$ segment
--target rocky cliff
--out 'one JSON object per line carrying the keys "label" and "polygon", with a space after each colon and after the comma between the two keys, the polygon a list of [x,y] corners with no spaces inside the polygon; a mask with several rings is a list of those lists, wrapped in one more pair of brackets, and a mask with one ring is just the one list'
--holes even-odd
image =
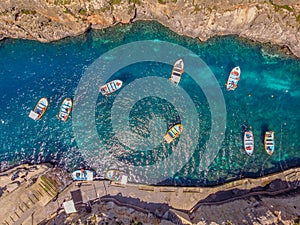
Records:
{"label": "rocky cliff", "polygon": [[300,215],[299,210],[300,205],[299,200],[300,196],[299,193],[299,189],[296,190],[283,195],[270,197],[271,196],[264,196],[258,195],[218,205],[204,205],[198,208],[196,212],[193,215],[193,224],[201,225],[214,224],[251,224],[255,225],[264,224],[264,225],[271,224],[282,224],[284,225],[299,224]]}
{"label": "rocky cliff", "polygon": [[200,40],[204,41],[213,36],[218,35],[236,34],[243,37],[262,42],[269,42],[289,47],[296,56],[300,57],[300,2],[296,0],[229,0],[225,1],[197,0],[2,0],[0,3],[0,40],[7,37],[14,38],[21,38],[38,40],[44,42],[54,41],[69,36],[74,36],[82,33],[91,28],[99,29],[113,25],[117,23],[128,23],[138,20],[156,20],[180,34],[199,38]]}

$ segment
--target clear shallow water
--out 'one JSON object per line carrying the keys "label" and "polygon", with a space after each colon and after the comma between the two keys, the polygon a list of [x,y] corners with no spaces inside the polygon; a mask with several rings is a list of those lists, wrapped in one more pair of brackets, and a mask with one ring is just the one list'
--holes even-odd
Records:
{"label": "clear shallow water", "polygon": [[[211,122],[210,110],[204,94],[189,75],[185,73],[180,85],[191,97],[200,116],[200,133],[199,144],[186,164],[178,162],[181,170],[173,171],[175,175],[161,184],[192,185],[210,185],[224,182],[231,179],[238,179],[243,176],[256,177],[300,165],[299,141],[300,118],[299,114],[300,98],[300,60],[281,55],[276,47],[258,44],[231,36],[214,38],[203,44],[191,38],[179,36],[155,22],[138,22],[132,25],[118,26],[100,31],[92,31],[85,35],[47,44],[23,40],[7,40],[0,42],[0,94],[0,134],[0,159],[1,167],[27,162],[35,163],[50,161],[70,170],[83,166],[91,165],[101,177],[109,165],[118,169],[119,161],[127,164],[128,168],[123,166],[119,168],[129,173],[133,182],[147,182],[147,178],[142,178],[132,173],[130,168],[135,165],[150,165],[172,155],[172,146],[178,144],[178,139],[171,147],[164,144],[158,146],[152,151],[135,151],[119,143],[112,130],[110,111],[117,94],[105,98],[98,96],[95,118],[98,135],[108,153],[114,155],[114,162],[103,162],[101,158],[86,159],[83,151],[78,149],[72,128],[72,117],[64,124],[55,119],[62,100],[66,97],[73,97],[80,79],[91,64],[104,53],[123,44],[143,40],[159,40],[179,44],[189,49],[199,56],[210,68],[217,79],[224,96],[227,112],[227,118],[225,138],[216,158],[206,171],[202,171],[198,168],[205,149],[205,145],[210,136]],[[132,130],[143,137],[149,137],[152,126],[147,122],[156,116],[166,121],[166,125],[180,120],[173,106],[164,100],[154,97],[139,100],[131,110],[129,123]],[[124,87],[137,79],[156,74],[163,78],[168,78],[172,67],[163,63],[145,62],[131,65],[117,72],[113,77],[124,81]],[[28,118],[28,114],[39,98],[44,96],[50,100],[50,106],[41,121],[35,122]],[[255,137],[255,151],[252,157],[247,156],[243,150],[242,133],[244,123],[250,125]],[[227,92],[224,85],[231,68],[237,65],[241,66],[242,74],[238,89],[233,92]],[[263,149],[262,133],[267,129],[275,130],[276,136],[276,150],[270,158]],[[183,153],[190,149],[182,149]]]}

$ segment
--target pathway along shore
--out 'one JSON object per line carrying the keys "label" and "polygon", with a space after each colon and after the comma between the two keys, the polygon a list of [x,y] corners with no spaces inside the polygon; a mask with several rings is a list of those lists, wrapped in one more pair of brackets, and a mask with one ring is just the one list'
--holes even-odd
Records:
{"label": "pathway along shore", "polygon": [[29,39],[44,42],[48,42],[57,40],[71,36],[76,36],[83,33],[91,28],[100,29],[112,26],[119,23],[124,24],[130,23],[139,20],[155,20],[181,35],[185,35],[205,41],[213,36],[234,34],[246,38],[264,43],[272,43],[282,46],[288,54],[288,49],[298,57],[300,57],[300,5],[299,0],[238,0],[222,1],[200,0],[101,0],[42,0],[38,1],[26,0],[1,0],[0,5],[0,40],[6,38]]}
{"label": "pathway along shore", "polygon": [[[70,218],[76,218],[81,212],[85,212],[85,204],[89,202],[97,205],[115,204],[116,207],[124,207],[128,209],[135,210],[146,215],[152,215],[152,220],[167,221],[181,221],[182,224],[191,224],[197,217],[199,207],[224,204],[235,200],[248,198],[251,196],[263,195],[274,196],[296,190],[299,199],[300,175],[300,168],[293,168],[286,171],[255,179],[248,178],[231,182],[226,184],[214,187],[175,187],[139,185],[130,183],[125,186],[109,182],[105,180],[101,180],[86,182],[73,182],[69,174],[59,168],[52,168],[52,166],[47,164],[39,165],[22,165],[0,173],[0,203],[1,207],[0,216],[0,224],[36,224],[53,219],[63,215],[67,218],[62,207],[62,203],[72,199],[72,194],[77,193],[81,200],[74,200],[78,213],[72,214]],[[295,210],[294,218],[298,217],[300,204],[298,200]]]}

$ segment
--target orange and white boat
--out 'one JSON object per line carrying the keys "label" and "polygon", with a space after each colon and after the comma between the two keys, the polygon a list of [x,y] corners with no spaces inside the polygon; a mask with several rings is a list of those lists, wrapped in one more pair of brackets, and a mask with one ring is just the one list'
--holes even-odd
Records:
{"label": "orange and white boat", "polygon": [[251,131],[245,131],[244,136],[244,148],[246,152],[248,155],[252,155],[254,150],[254,139],[253,132]]}
{"label": "orange and white boat", "polygon": [[118,90],[122,87],[123,82],[120,80],[114,80],[112,81],[111,81],[100,87],[99,91],[100,91],[102,95],[108,95]]}
{"label": "orange and white boat", "polygon": [[49,104],[47,98],[41,98],[37,103],[34,109],[30,111],[29,116],[30,118],[36,121],[36,120],[40,120],[41,118],[44,114],[47,109]]}
{"label": "orange and white boat", "polygon": [[240,67],[236,67],[232,69],[229,75],[226,85],[226,89],[230,91],[231,90],[235,90],[237,87],[238,82],[240,79],[241,72]]}
{"label": "orange and white boat", "polygon": [[266,131],[264,139],[264,147],[266,151],[269,155],[272,155],[275,149],[275,135],[274,131]]}

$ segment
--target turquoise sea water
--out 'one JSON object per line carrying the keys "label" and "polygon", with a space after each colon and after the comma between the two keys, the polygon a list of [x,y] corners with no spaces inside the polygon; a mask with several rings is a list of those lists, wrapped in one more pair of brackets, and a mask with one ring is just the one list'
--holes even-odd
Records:
{"label": "turquoise sea water", "polygon": [[[257,177],[300,165],[300,118],[299,114],[300,100],[300,60],[280,54],[279,48],[240,39],[234,36],[216,37],[202,43],[197,40],[177,35],[168,29],[155,22],[137,22],[129,25],[119,25],[115,27],[98,31],[93,30],[85,35],[45,44],[33,41],[8,39],[0,42],[0,134],[0,162],[1,168],[26,162],[35,163],[50,161],[71,171],[81,166],[91,166],[102,177],[109,164],[113,168],[123,170],[130,175],[131,181],[149,183],[146,177],[136,175],[131,168],[137,165],[150,165],[172,155],[172,146],[176,146],[178,139],[170,146],[163,144],[147,151],[132,149],[120,144],[113,131],[110,112],[118,93],[105,97],[99,95],[96,106],[95,118],[98,135],[105,150],[114,157],[114,162],[104,161],[97,157],[87,159],[83,150],[78,148],[72,127],[72,117],[65,123],[58,121],[56,115],[64,97],[74,97],[79,82],[89,66],[104,53],[123,44],[144,40],[165,41],[183,46],[198,55],[209,67],[215,76],[224,96],[227,115],[225,137],[217,156],[207,169],[200,170],[200,162],[207,142],[210,137],[211,123],[211,114],[205,95],[187,73],[184,74],[180,85],[192,99],[199,115],[200,127],[198,144],[186,164],[178,160],[170,163],[178,164],[179,169],[172,171],[173,176],[160,183],[174,185],[212,185],[243,177]],[[154,96],[141,99],[135,104],[130,113],[129,124],[132,131],[143,137],[148,137],[151,132],[150,118],[159,117],[166,121],[166,126],[181,120],[171,103]],[[139,78],[156,75],[166,79],[170,77],[171,65],[155,62],[141,62],[123,68],[113,75],[112,79],[124,80],[124,88]],[[42,119],[38,123],[28,118],[28,114],[40,97],[48,97],[50,106]],[[255,136],[255,148],[254,153],[250,158],[243,149],[242,135],[245,125],[249,125]],[[270,158],[263,149],[262,133],[268,129],[274,130],[276,134],[276,150]],[[241,67],[242,73],[238,88],[233,92],[226,91],[225,84],[230,70],[237,65]],[[190,149],[182,148],[183,154]],[[162,171],[158,171],[155,175],[159,176]]]}

